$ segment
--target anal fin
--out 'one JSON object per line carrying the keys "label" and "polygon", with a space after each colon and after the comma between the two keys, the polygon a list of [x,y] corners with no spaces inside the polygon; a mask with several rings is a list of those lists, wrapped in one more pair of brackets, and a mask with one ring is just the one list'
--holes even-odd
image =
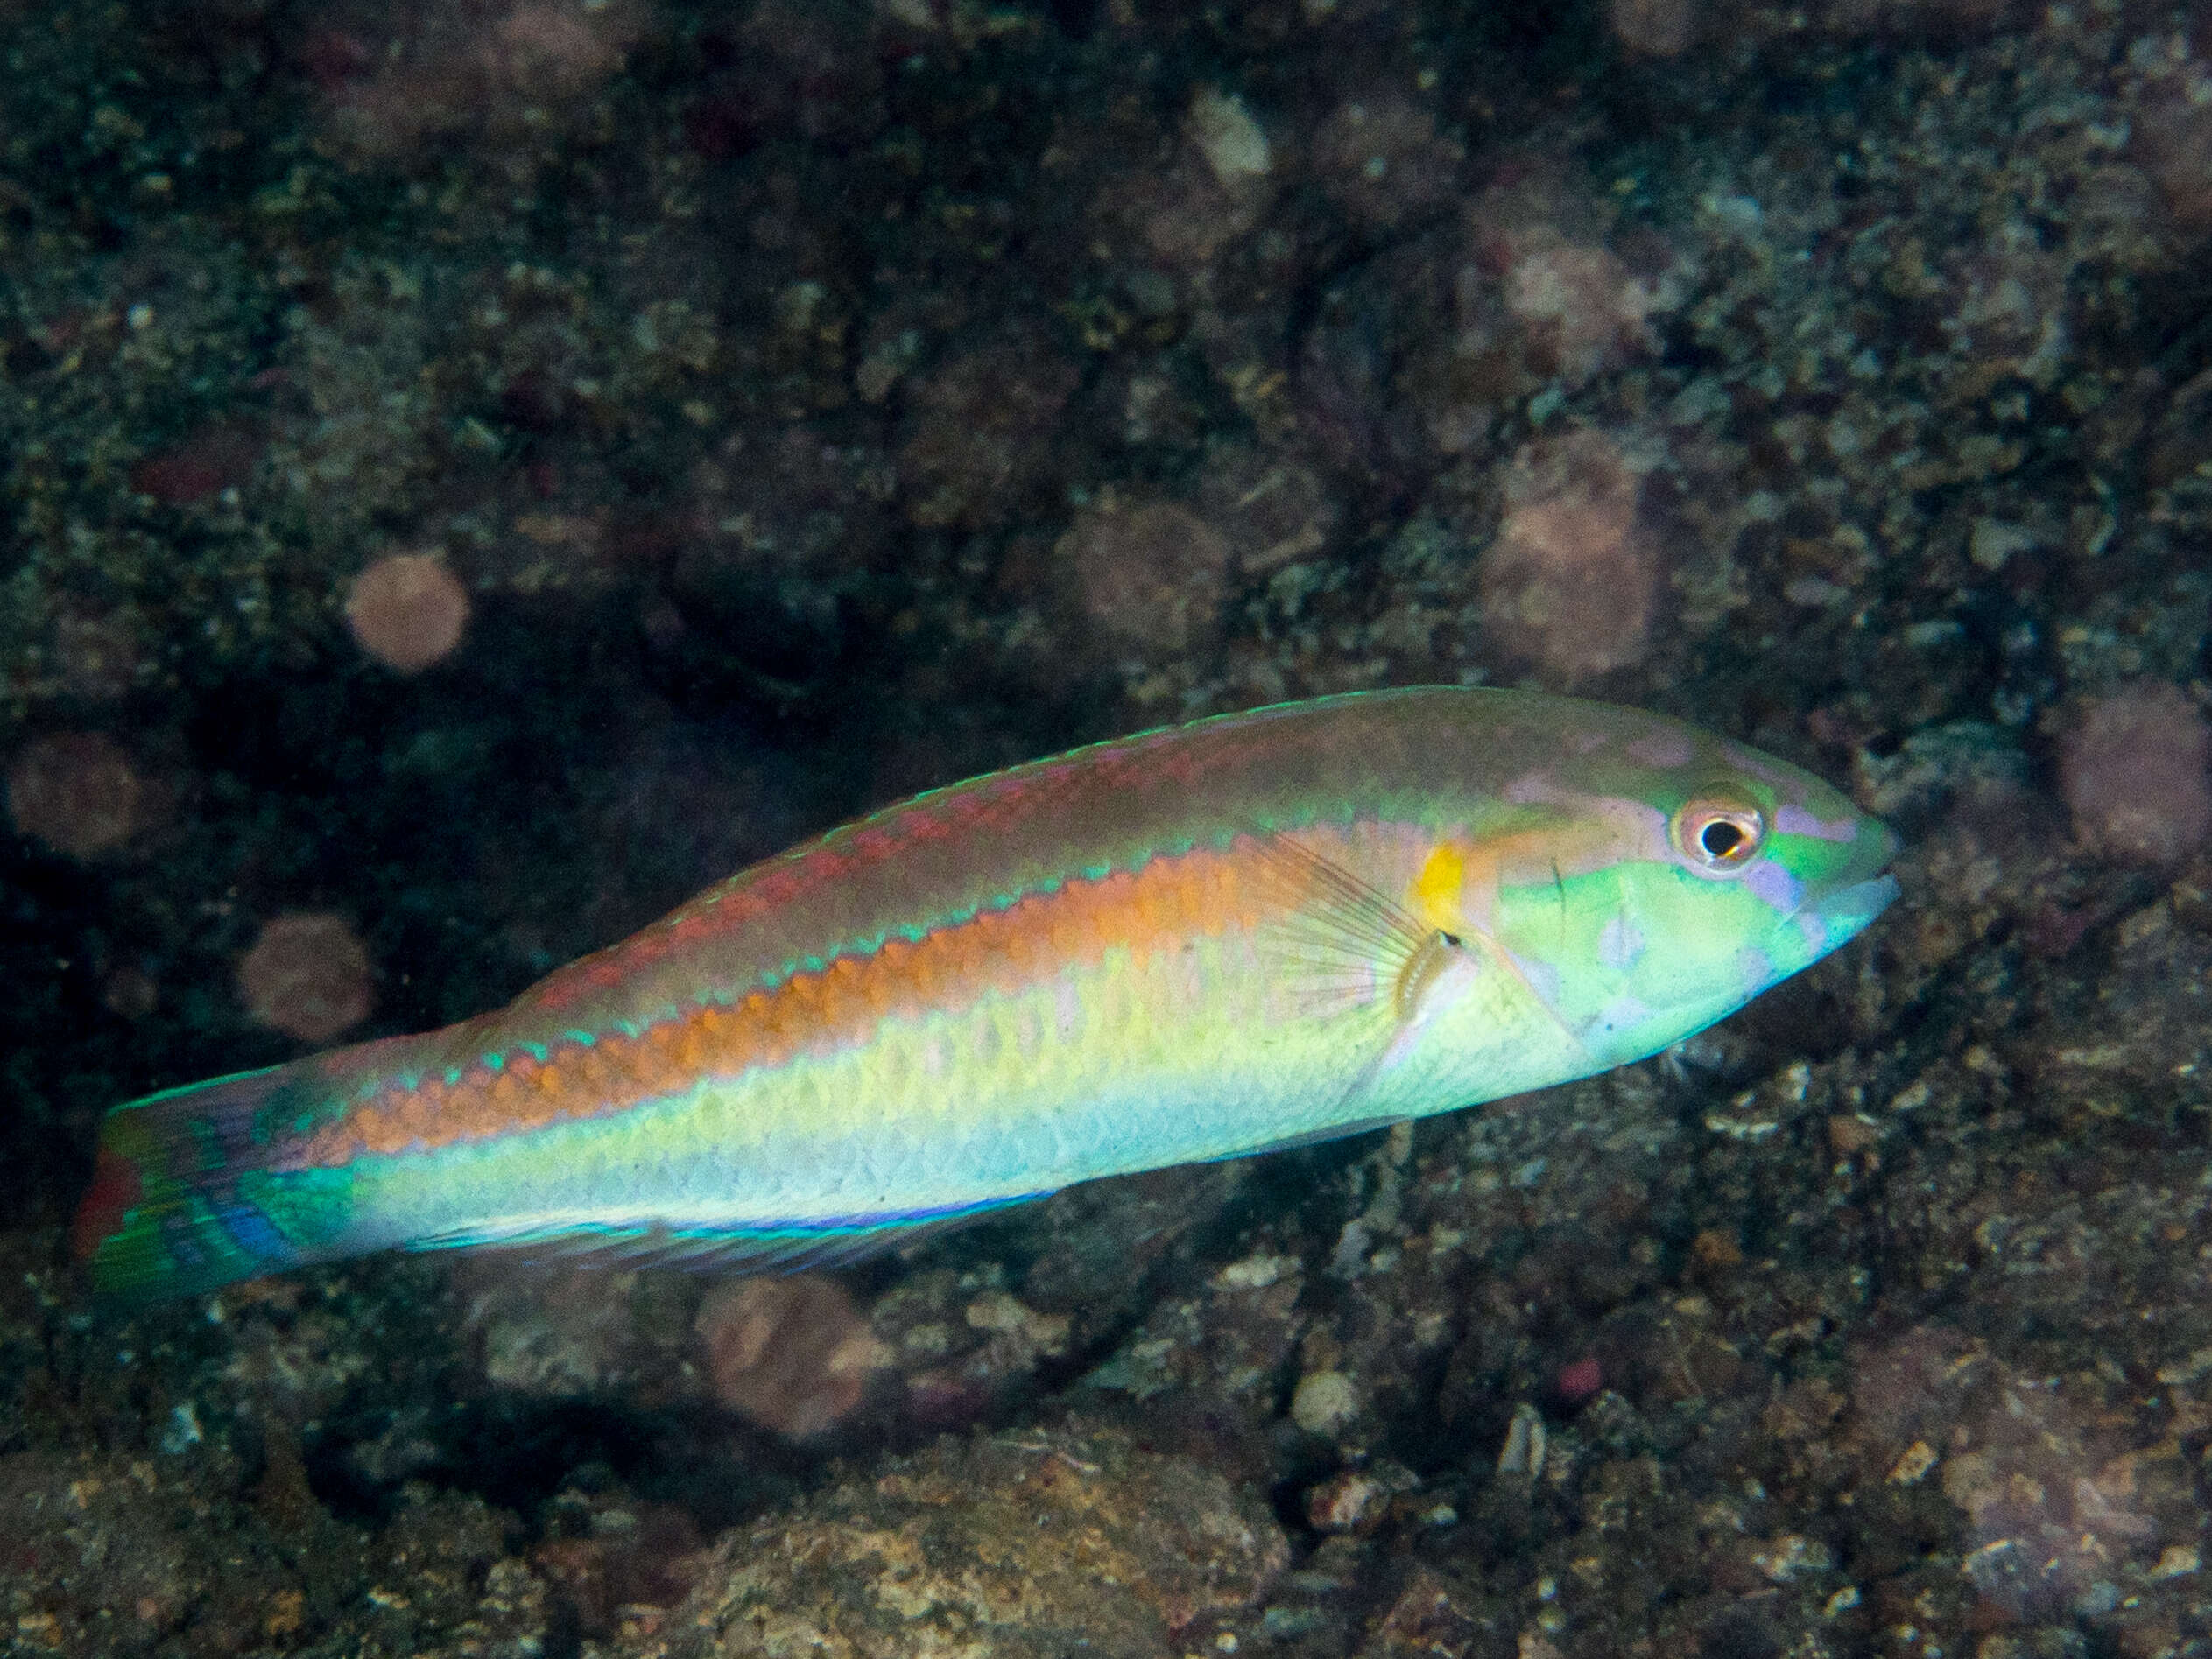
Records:
{"label": "anal fin", "polygon": [[697,1227],[666,1221],[564,1223],[493,1234],[481,1232],[418,1241],[408,1248],[424,1251],[452,1249],[508,1255],[535,1265],[604,1266],[612,1269],[669,1266],[751,1273],[787,1273],[840,1267],[970,1224],[999,1211],[1050,1195],[1041,1192],[1000,1199],[919,1216],[836,1218],[736,1228]]}

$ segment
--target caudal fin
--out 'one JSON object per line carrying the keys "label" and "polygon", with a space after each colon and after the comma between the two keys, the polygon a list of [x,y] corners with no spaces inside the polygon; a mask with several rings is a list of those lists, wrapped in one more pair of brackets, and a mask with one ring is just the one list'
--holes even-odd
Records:
{"label": "caudal fin", "polygon": [[352,1182],[343,1169],[274,1170],[270,1166],[276,1130],[328,1094],[320,1057],[159,1093],[112,1109],[102,1126],[95,1176],[72,1226],[72,1243],[100,1293],[138,1302],[191,1294],[349,1252],[342,1242],[353,1210]]}

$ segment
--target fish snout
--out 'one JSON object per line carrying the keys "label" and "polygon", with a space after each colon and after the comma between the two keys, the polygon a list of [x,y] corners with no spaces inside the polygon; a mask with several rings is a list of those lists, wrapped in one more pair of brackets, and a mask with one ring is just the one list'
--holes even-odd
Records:
{"label": "fish snout", "polygon": [[1825,949],[1833,949],[1849,940],[1874,921],[1899,895],[1899,883],[1887,869],[1899,850],[1899,839],[1887,825],[1869,817],[1861,820],[1854,857],[1846,867],[1835,872],[1834,882],[1809,896],[1805,910],[1819,917],[1826,933]]}
{"label": "fish snout", "polygon": [[1795,918],[1817,955],[1837,948],[1869,926],[1899,895],[1899,883],[1887,868],[1899,850],[1899,838],[1886,825],[1870,818],[1862,819],[1849,860],[1824,880],[1809,884]]}
{"label": "fish snout", "polygon": [[1897,896],[1899,889],[1895,877],[1887,873],[1834,889],[1819,898],[1810,906],[1825,922],[1831,938],[1837,942],[1856,933],[1872,922]]}

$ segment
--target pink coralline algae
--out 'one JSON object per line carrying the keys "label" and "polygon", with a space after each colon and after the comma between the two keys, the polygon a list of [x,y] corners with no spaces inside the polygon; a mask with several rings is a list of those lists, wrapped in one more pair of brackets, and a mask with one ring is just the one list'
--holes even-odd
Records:
{"label": "pink coralline algae", "polygon": [[673,1504],[627,1501],[618,1494],[586,1495],[571,1490],[555,1501],[565,1517],[581,1508],[588,1515],[588,1533],[546,1538],[532,1552],[532,1562],[559,1584],[574,1607],[581,1634],[597,1641],[627,1634],[646,1634],[688,1591],[702,1544],[694,1521]]}
{"label": "pink coralline algae", "polygon": [[811,423],[798,423],[745,443],[733,439],[693,471],[697,495],[675,554],[677,587],[700,573],[697,566],[744,567],[794,589],[803,582],[825,594],[837,580],[865,568],[882,554],[892,529],[884,504],[896,485],[895,470],[885,455],[870,446],[839,446]]}
{"label": "pink coralline algae", "polygon": [[1545,162],[1501,168],[1499,179],[1473,202],[1467,222],[1479,266],[1497,278],[1506,312],[1523,337],[1520,348],[1533,367],[1574,387],[1647,349],[1652,342],[1648,318],[1673,304],[1673,250],[1656,246],[1635,270],[1604,240],[1613,215],[1586,184],[1578,184]]}
{"label": "pink coralline algae", "polygon": [[345,0],[299,50],[300,66],[327,95],[330,135],[358,157],[400,158],[422,151],[442,135],[474,128],[502,134],[542,125],[581,107],[619,69],[641,26],[638,8],[623,1],[581,8],[539,0],[442,0],[440,4],[366,5]]}
{"label": "pink coralline algae", "polygon": [[135,686],[143,662],[131,618],[125,612],[85,610],[72,607],[57,614],[53,627],[53,659],[62,687],[73,695],[92,700],[111,700],[123,696]]}
{"label": "pink coralline algae", "polygon": [[130,470],[132,489],[172,506],[194,503],[246,482],[253,475],[267,443],[262,433],[240,425],[217,420],[200,428],[171,446],[144,458]]}
{"label": "pink coralline algae", "polygon": [[2061,741],[2061,784],[2078,839],[2086,847],[2117,861],[2150,866],[2173,866],[2190,855],[2212,830],[2212,789],[2206,774],[2212,735],[2204,716],[2186,694],[2170,685],[2155,682],[2128,688],[2089,706]]}
{"label": "pink coralline algae", "polygon": [[1954,257],[1946,276],[1952,302],[1938,326],[1950,344],[1952,362],[1958,366],[1949,400],[1962,404],[1982,400],[2008,376],[2047,387],[2070,358],[2066,319],[2068,273],[2064,259],[2032,246],[1997,244]]}
{"label": "pink coralline algae", "polygon": [[1594,1354],[1571,1362],[1560,1367],[1555,1378],[1555,1388],[1561,1401],[1569,1405],[1578,1405],[1596,1395],[1605,1384],[1602,1361]]}
{"label": "pink coralline algae", "polygon": [[18,831],[74,858],[89,859],[121,847],[145,824],[148,790],[129,756],[115,741],[99,733],[55,733],[34,741],[18,755],[7,772],[6,794],[10,819]]}
{"label": "pink coralline algae", "polygon": [[1313,143],[1312,163],[1325,192],[1352,216],[1371,228],[1388,228],[1408,218],[1440,207],[1450,200],[1464,156],[1461,145],[1441,134],[1429,110],[1403,97],[1387,93],[1342,104],[1322,122]]}
{"label": "pink coralline algae", "polygon": [[306,1043],[326,1043],[366,1018],[374,1008],[372,966],[365,949],[345,918],[331,913],[292,912],[271,919],[236,967],[241,995],[255,1021]]}
{"label": "pink coralline algae", "polygon": [[1248,577],[1314,555],[1328,545],[1343,514],[1319,472],[1289,453],[1225,444],[1210,447],[1206,468],[1197,488],[1195,507],[1201,516],[1230,544],[1239,572]]}
{"label": "pink coralline algae", "polygon": [[703,1342],[715,1398],[729,1409],[793,1440],[821,1434],[852,1412],[863,1398],[870,1375],[888,1364],[891,1357],[841,1285],[824,1276],[807,1275],[791,1277],[744,1279],[709,1295],[698,1314],[694,1328]]}
{"label": "pink coralline algae", "polygon": [[696,154],[722,160],[747,153],[771,135],[790,130],[814,143],[850,143],[863,138],[883,121],[883,41],[877,38],[853,39],[852,20],[837,18],[810,0],[764,0],[739,23],[709,27],[701,35],[700,46],[710,58],[726,60],[684,123],[687,140]]}
{"label": "pink coralline algae", "polygon": [[2172,1539],[2195,1537],[2196,1507],[2187,1470],[2152,1450],[2131,1448],[2111,1412],[2078,1375],[2059,1377],[2014,1367],[2002,1353],[1950,1332],[1923,1325],[1852,1354],[1843,1448],[1870,1479],[1900,1493],[1927,1481],[1967,1517],[1960,1571],[1992,1620],[2028,1618],[2080,1594],[2101,1580],[2152,1575]]}
{"label": "pink coralline algae", "polygon": [[[1062,168],[1075,178],[1100,179],[1088,207],[1092,230],[1099,244],[1128,259],[1156,260],[1182,270],[1203,270],[1232,242],[1251,229],[1279,192],[1282,167],[1266,130],[1252,107],[1235,91],[1208,86],[1195,91],[1173,137],[1147,122],[1126,117],[1070,127],[1060,151]],[[1131,168],[1127,156],[1156,155],[1156,165]]]}
{"label": "pink coralline algae", "polygon": [[1074,574],[1087,620],[1116,644],[1163,656],[1213,640],[1218,634],[1230,552],[1227,541],[1194,512],[1173,503],[1148,502],[1128,506],[1103,500],[1083,511],[1056,547],[1056,562]]}
{"label": "pink coralline algae", "polygon": [[1622,46],[1632,53],[1654,57],[1673,58],[1686,49],[1694,35],[1697,14],[1690,0],[1610,0],[1607,14],[1613,34]]}
{"label": "pink coralline algae", "polygon": [[1496,539],[1481,558],[1479,581],[1485,629],[1491,641],[1509,656],[1532,662],[1548,678],[1570,685],[1632,664],[1643,657],[1659,589],[1660,548],[1639,517],[1640,481],[1610,443],[1596,433],[1582,432],[1556,442],[1527,446],[1517,457],[1507,483],[1508,508]]}
{"label": "pink coralline algae", "polygon": [[1448,284],[1452,319],[1409,363],[1404,383],[1435,447],[1448,455],[1481,453],[1500,411],[1551,387],[1570,392],[1649,352],[1655,340],[1650,320],[1680,304],[1686,280],[1676,250],[1655,235],[1624,243],[1634,263],[1609,241],[1616,214],[1592,190],[1547,163],[1510,158],[1497,164],[1496,179],[1470,201],[1458,235],[1438,248],[1433,280]]}
{"label": "pink coralline algae", "polygon": [[362,649],[399,673],[416,673],[443,659],[458,645],[471,610],[467,592],[454,574],[436,557],[424,554],[392,554],[374,561],[353,580],[344,608],[349,628]]}
{"label": "pink coralline algae", "polygon": [[1386,1513],[1389,1493],[1385,1483],[1370,1473],[1356,1471],[1345,1471],[1311,1489],[1306,1495],[1305,1508],[1308,1522],[1317,1530],[1326,1533],[1370,1533],[1378,1529]]}
{"label": "pink coralline algae", "polygon": [[2199,102],[2185,95],[2171,95],[2152,101],[2144,110],[2131,151],[2150,180],[2175,228],[2185,235],[2199,235],[2212,226],[2212,102]]}
{"label": "pink coralline algae", "polygon": [[1507,311],[1539,341],[1539,356],[1548,360],[1552,371],[1570,384],[1581,384],[1650,341],[1645,319],[1654,302],[1652,292],[1609,250],[1550,235],[1532,236],[1516,252],[1504,280]]}
{"label": "pink coralline algae", "polygon": [[912,522],[926,527],[981,528],[1017,516],[1023,496],[1040,472],[1064,406],[1079,382],[1077,368],[1055,352],[1042,329],[1014,323],[978,349],[955,356],[922,379],[914,390],[906,439],[899,455],[899,469],[918,491],[907,508]]}

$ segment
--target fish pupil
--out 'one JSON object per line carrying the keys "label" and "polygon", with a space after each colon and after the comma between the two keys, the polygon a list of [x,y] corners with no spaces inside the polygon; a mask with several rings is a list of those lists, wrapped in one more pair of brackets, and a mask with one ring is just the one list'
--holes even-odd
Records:
{"label": "fish pupil", "polygon": [[1701,848],[1708,856],[1717,861],[1724,861],[1737,854],[1747,838],[1739,826],[1722,818],[1708,823],[1700,830],[1698,839]]}

